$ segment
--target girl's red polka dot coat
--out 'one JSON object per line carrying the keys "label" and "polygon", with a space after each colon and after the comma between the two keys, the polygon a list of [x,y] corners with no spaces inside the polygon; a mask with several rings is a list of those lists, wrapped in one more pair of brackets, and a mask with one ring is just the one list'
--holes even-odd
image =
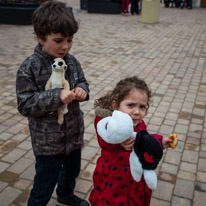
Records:
{"label": "girl's red polka dot coat", "polygon": [[[89,200],[92,206],[109,206],[107,205],[116,206],[148,206],[150,203],[152,192],[148,187],[145,182],[144,177],[141,178],[140,182],[136,182],[133,178],[130,171],[129,160],[130,152],[126,151],[120,144],[108,144],[97,134],[99,144],[102,149],[101,155],[97,161],[96,167],[93,175],[93,179],[94,187],[90,195]],[[146,126],[143,120],[138,126],[134,127],[134,131],[138,132],[141,130],[146,130]],[[96,116],[95,123],[95,129],[97,124],[103,117]],[[162,140],[159,135],[156,138],[154,134],[153,136],[159,141],[162,147]]]}

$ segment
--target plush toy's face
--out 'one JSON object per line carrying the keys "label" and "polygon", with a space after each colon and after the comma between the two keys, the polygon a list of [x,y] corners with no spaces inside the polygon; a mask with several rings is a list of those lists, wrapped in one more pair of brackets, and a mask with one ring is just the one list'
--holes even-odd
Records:
{"label": "plush toy's face", "polygon": [[55,60],[54,58],[54,63],[52,65],[52,69],[56,71],[60,70],[60,72],[63,68],[64,72],[67,68],[67,65],[66,65],[64,60],[60,58],[56,58]]}

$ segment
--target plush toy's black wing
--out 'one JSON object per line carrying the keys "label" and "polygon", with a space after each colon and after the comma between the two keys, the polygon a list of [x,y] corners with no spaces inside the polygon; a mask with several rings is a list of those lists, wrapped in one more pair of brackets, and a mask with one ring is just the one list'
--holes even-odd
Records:
{"label": "plush toy's black wing", "polygon": [[134,145],[134,150],[137,155],[138,156],[140,161],[142,164],[142,168],[145,169],[152,170],[156,169],[157,166],[162,157],[163,153],[162,149],[158,141],[151,135],[149,135],[147,131],[143,130],[138,133],[137,134],[136,139]]}

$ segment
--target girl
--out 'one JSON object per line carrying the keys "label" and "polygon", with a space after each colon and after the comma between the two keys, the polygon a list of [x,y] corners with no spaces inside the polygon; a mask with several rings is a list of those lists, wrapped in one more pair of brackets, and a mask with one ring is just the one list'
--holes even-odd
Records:
{"label": "girl", "polygon": [[[106,205],[119,206],[123,205],[126,206],[148,206],[150,203],[152,192],[146,184],[143,175],[140,182],[135,182],[130,172],[129,161],[129,156],[134,144],[135,138],[131,138],[120,144],[108,144],[97,134],[99,144],[102,149],[101,155],[97,161],[96,168],[93,175],[94,187],[90,195],[89,200],[92,206],[102,206]],[[98,122],[103,118],[107,116],[111,116],[113,110],[118,110],[128,114],[132,118],[135,132],[139,132],[141,130],[146,130],[146,126],[143,120],[144,117],[147,113],[151,96],[151,92],[144,81],[134,76],[120,81],[116,86],[113,91],[95,101],[95,111],[96,115],[95,124],[95,129]],[[170,147],[168,143],[173,142],[169,138],[162,140],[162,136],[159,141],[160,145],[166,148]]]}

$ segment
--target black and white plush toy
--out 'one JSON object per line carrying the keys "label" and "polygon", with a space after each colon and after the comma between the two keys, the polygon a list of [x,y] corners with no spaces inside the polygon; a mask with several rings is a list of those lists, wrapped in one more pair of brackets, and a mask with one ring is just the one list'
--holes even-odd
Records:
{"label": "black and white plush toy", "polygon": [[[67,68],[67,66],[65,62],[62,58],[55,58],[54,61],[51,66],[52,68],[52,73],[48,81],[47,81],[45,89],[47,90],[51,89],[58,88],[70,89],[68,81],[65,78],[65,72]],[[60,107],[57,109],[58,113],[58,123],[61,124],[62,124],[64,119],[63,120],[63,115],[67,113],[68,112],[67,108],[67,104],[64,104],[64,105]]]}
{"label": "black and white plush toy", "polygon": [[113,144],[118,144],[123,142],[130,137],[134,137],[136,138],[133,149],[130,155],[130,159],[129,160],[131,173],[135,181],[139,182],[141,179],[143,173],[144,177],[146,183],[151,190],[155,190],[157,185],[157,176],[155,170],[158,164],[162,157],[163,153],[162,149],[159,143],[153,136],[148,134],[148,132],[143,130],[138,133],[134,132],[133,123],[131,117],[127,114],[116,110],[112,112],[112,116],[104,118],[98,122],[97,127],[98,134],[102,137],[102,139],[108,143]]}

